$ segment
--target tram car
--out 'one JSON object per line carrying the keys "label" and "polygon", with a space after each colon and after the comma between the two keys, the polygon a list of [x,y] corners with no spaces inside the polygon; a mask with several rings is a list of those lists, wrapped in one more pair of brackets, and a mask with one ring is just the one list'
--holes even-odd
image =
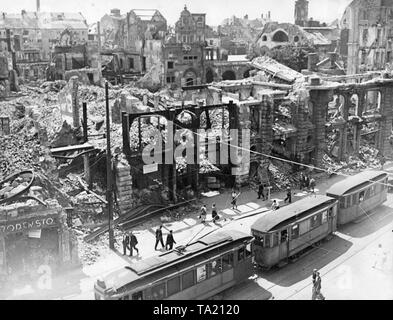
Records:
{"label": "tram car", "polygon": [[186,246],[182,246],[156,257],[152,257],[132,264],[109,274],[94,284],[95,300],[176,300],[207,299],[249,278],[253,273],[253,266],[251,248],[252,236],[236,231],[216,232],[206,236]]}
{"label": "tram car", "polygon": [[376,208],[387,200],[388,186],[388,174],[382,171],[364,171],[335,184],[326,191],[326,195],[334,198],[339,201],[338,218],[338,226],[343,225],[355,220]]}
{"label": "tram car", "polygon": [[324,195],[313,195],[300,200],[276,211],[269,212],[259,219],[252,225],[251,230],[254,240],[252,247],[255,262],[260,266],[268,269],[294,256],[303,250],[321,240],[336,231],[338,202],[335,198]]}

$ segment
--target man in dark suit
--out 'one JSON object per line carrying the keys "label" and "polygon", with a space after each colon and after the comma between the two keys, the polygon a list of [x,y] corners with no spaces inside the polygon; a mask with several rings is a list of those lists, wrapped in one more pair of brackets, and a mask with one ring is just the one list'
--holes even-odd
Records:
{"label": "man in dark suit", "polygon": [[123,244],[123,255],[126,255],[127,254],[126,250],[127,250],[128,247],[129,249],[130,238],[128,234],[127,233],[123,233],[122,246]]}
{"label": "man in dark suit", "polygon": [[162,231],[162,224],[156,231],[156,237],[155,250],[157,250],[157,247],[158,243],[161,243],[163,249],[164,247],[164,245]]}
{"label": "man in dark suit", "polygon": [[[173,237],[173,232],[172,229],[168,235],[167,234],[166,245],[166,250],[171,250],[172,250],[173,246],[173,244],[177,244],[176,243]],[[169,246],[169,249],[168,248]]]}
{"label": "man in dark suit", "polygon": [[131,232],[130,235],[130,256],[133,256],[133,250],[134,248],[137,252],[138,255],[139,253],[138,247],[137,249],[136,246],[138,243],[138,241],[135,235]]}

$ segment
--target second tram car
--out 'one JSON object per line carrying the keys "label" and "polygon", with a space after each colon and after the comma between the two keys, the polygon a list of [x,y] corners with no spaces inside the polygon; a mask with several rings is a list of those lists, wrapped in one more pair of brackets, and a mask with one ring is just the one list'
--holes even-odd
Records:
{"label": "second tram car", "polygon": [[326,237],[336,231],[337,215],[337,207],[338,201],[334,198],[323,195],[314,195],[300,200],[276,211],[269,212],[254,223],[251,228],[251,232],[255,239],[253,243],[253,251],[255,262],[259,265],[263,267],[269,268],[281,262],[287,260],[301,251]]}
{"label": "second tram car", "polygon": [[388,174],[382,171],[365,171],[350,177],[333,185],[327,190],[326,195],[333,197],[339,200],[338,218],[337,222],[339,226],[350,222],[356,219],[379,206],[387,200],[388,184]]}

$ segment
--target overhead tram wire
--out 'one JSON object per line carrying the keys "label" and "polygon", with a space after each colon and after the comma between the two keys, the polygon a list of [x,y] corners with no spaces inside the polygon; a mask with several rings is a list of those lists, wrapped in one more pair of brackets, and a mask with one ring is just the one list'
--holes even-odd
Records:
{"label": "overhead tram wire", "polygon": [[[266,154],[242,147],[229,144],[225,142],[221,141],[221,144],[226,145],[233,148],[237,148],[237,149],[246,151],[256,155],[260,155],[264,157],[276,160],[293,164],[312,169],[316,169],[320,171],[322,171],[326,173],[339,175],[347,178],[352,176],[353,175],[348,175],[340,172],[338,171],[330,170],[311,165],[309,165],[298,162],[291,160],[281,158]],[[392,184],[373,181],[371,180],[367,180],[365,181],[370,182],[387,186],[393,187],[393,185]],[[179,127],[183,129],[190,130],[189,128],[183,127],[177,124],[175,124]],[[196,132],[193,132],[197,135],[204,138],[206,137]],[[382,172],[389,174],[389,172],[383,171]]]}

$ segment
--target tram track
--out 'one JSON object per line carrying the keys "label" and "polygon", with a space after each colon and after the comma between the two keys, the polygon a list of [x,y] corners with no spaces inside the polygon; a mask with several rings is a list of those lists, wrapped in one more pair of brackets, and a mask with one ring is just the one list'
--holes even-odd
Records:
{"label": "tram track", "polygon": [[[382,233],[371,241],[347,257],[342,261],[336,265],[332,267],[322,274],[322,276],[325,276],[335,270],[341,266],[347,261],[363,251],[374,243],[379,239],[387,234],[391,232],[391,226],[389,226],[386,231]],[[298,290],[294,293],[285,298],[284,300],[287,300],[294,296],[300,292],[311,286],[311,284],[309,284],[304,286]]]}

